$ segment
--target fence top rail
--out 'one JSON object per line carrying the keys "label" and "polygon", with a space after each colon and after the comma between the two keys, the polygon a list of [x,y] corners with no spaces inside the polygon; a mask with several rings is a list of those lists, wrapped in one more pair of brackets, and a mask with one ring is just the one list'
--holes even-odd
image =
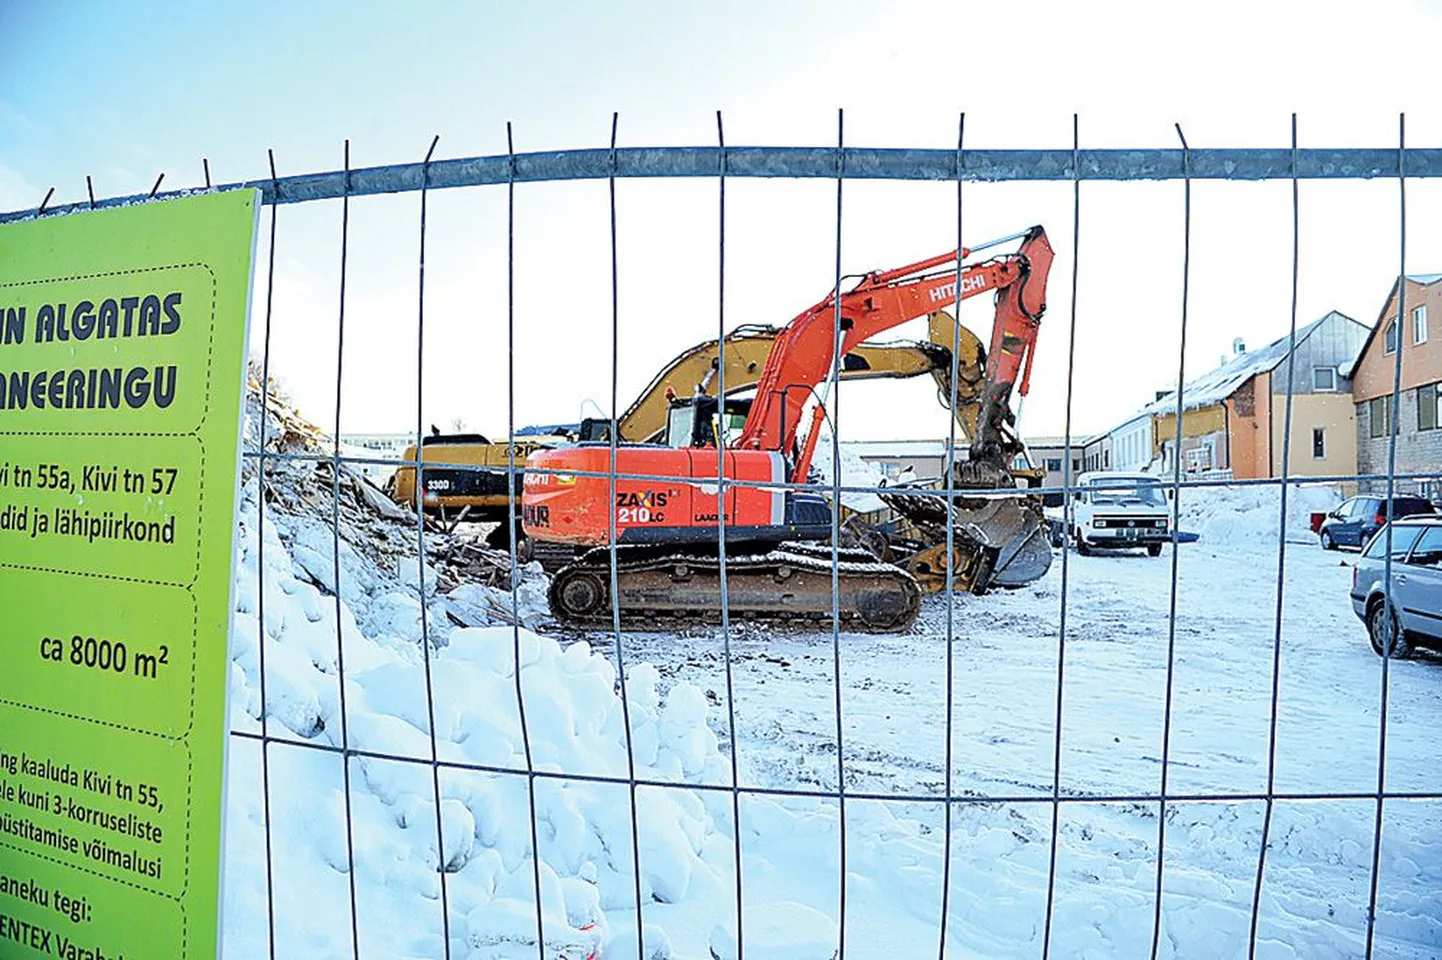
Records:
{"label": "fence top rail", "polygon": [[[1293,177],[1292,148],[1191,149],[1187,171],[1182,149],[1091,149],[966,150],[940,149],[841,147],[840,168],[843,178],[909,181],[944,181],[960,179],[971,181],[1072,181],[1074,155],[1077,159],[1076,179],[1106,181],[1201,179],[1258,181]],[[693,146],[579,149],[416,162],[229,183],[211,189],[258,188],[266,205],[372,195],[508,183],[618,178],[709,177],[721,174],[721,148]],[[725,147],[725,172],[728,177],[831,179],[838,175],[838,147]],[[1398,176],[1404,159],[1397,148],[1298,149],[1295,174],[1301,179],[1368,179]],[[1442,178],[1442,148],[1405,149],[1405,175],[1415,178]],[[211,191],[200,189],[181,189],[97,200],[93,208],[105,208]],[[45,217],[92,208],[88,201],[44,207]],[[40,208],[0,213],[0,223],[35,218]]]}

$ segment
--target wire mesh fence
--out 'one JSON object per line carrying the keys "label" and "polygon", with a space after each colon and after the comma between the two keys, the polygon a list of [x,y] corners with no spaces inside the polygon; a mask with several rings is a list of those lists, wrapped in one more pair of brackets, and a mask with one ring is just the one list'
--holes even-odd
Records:
{"label": "wire mesh fence", "polygon": [[[1381,493],[1385,521],[1399,492],[1435,490],[1442,464],[1399,463],[1404,348],[1391,349],[1385,470],[1293,473],[1303,181],[1387,180],[1397,185],[1396,277],[1407,278],[1407,183],[1442,176],[1442,150],[1396,148],[1329,150],[1289,149],[1197,149],[1128,150],[1083,150],[1077,125],[1070,150],[968,150],[963,121],[950,151],[850,148],[839,116],[834,147],[727,147],[719,115],[715,147],[619,147],[614,119],[608,148],[439,160],[433,140],[420,163],[353,169],[349,142],[339,171],[264,178],[263,275],[257,278],[254,391],[243,451],[247,492],[240,543],[243,615],[230,792],[259,796],[252,824],[231,830],[231,844],[259,841],[258,854],[230,857],[227,924],[248,911],[246,949],[287,955],[568,956],[766,955],[872,956],[889,941],[908,956],[1254,955],[1310,943],[1297,924],[1337,925],[1338,954],[1420,956],[1442,944],[1436,909],[1437,790],[1424,747],[1389,753],[1395,645],[1378,646],[1376,698],[1321,684],[1375,727],[1339,735],[1288,698],[1288,683],[1311,684],[1305,644],[1286,632],[1311,535],[1288,513],[1304,482]],[[1049,183],[1069,192],[1072,230],[1054,232],[1071,264],[1066,314],[1045,317],[1044,349],[1065,353],[1061,479],[1026,491],[1060,499],[1054,567],[1037,592],[1048,618],[1032,618],[1006,590],[969,596],[950,561],[919,626],[883,642],[842,619],[843,503],[877,489],[849,482],[840,435],[849,192],[860,181],[935,183],[951,191],[954,248],[966,247],[972,192],[1015,182]],[[826,477],[737,478],[724,441],[698,451],[714,461],[697,497],[715,497],[709,530],[722,596],[712,629],[622,622],[622,483],[675,481],[671,473],[621,470],[626,272],[651,269],[626,259],[624,184],[677,178],[714,187],[714,338],[719,347],[738,324],[727,199],[739,179],[825,185],[832,221],[829,376],[818,400],[833,439],[817,459]],[[1115,252],[1089,242],[1084,183],[1179,185],[1179,298],[1151,308],[1177,331],[1169,436],[1158,434],[1170,546],[1162,622],[1127,622],[1147,610],[1073,604],[1076,588],[1121,595],[1144,585],[1123,567],[1079,567],[1076,509],[1083,438],[1073,433],[1079,310],[1103,310],[1082,292],[1087,270],[1112,271]],[[1278,181],[1290,188],[1290,315],[1278,402],[1281,467],[1262,477],[1186,468],[1194,181]],[[517,441],[532,415],[517,405],[517,382],[552,374],[516,348],[521,330],[539,319],[517,313],[518,184],[603,181],[603,290],[568,290],[545,303],[582,298],[585,317],[563,317],[546,336],[576,340],[609,370],[603,469],[529,467]],[[486,345],[486,376],[505,379],[505,462],[446,465],[449,475],[504,473],[504,587],[478,622],[438,602],[442,552],[453,533],[425,511],[427,383],[459,324]],[[388,326],[414,334],[414,357],[387,346],[382,363],[415,379],[412,454],[368,456],[344,445],[349,297],[354,297],[354,203],[383,194],[409,205],[415,302],[387,304]],[[828,496],[830,610],[799,634],[734,616],[729,599],[739,548],[719,531],[742,490]],[[575,629],[530,616],[521,493],[537,481],[604,480],[609,627]],[[333,234],[307,224],[301,242],[338,259],[335,313],[304,320],[335,332],[304,361],[317,380],[333,379],[329,428],[304,437],[273,394],[272,337],[288,333],[276,312],[278,255],[291,205],[314,206]],[[476,267],[476,309],[439,319],[427,289],[428,223],[437,191],[485,193],[487,222],[503,236],[504,261]],[[1275,537],[1243,585],[1190,565],[1179,537],[1189,500],[1217,491],[1274,491]],[[348,520],[364,467],[414,470],[416,491],[404,520]],[[938,484],[893,490],[892,495],[973,506],[1016,494],[957,483],[969,440],[950,417]],[[748,703],[778,697],[766,719],[825,718],[748,765],[748,742],[779,734],[742,730]],[[990,603],[1020,650],[994,650],[998,668],[969,656],[977,610]],[[1194,662],[1230,646],[1254,675],[1251,686],[1211,687]],[[818,906],[778,895],[816,873],[834,892]],[[363,607],[368,623],[406,623],[396,643],[367,644],[357,618]],[[902,777],[886,765],[919,743],[942,754]],[[960,407],[961,325],[953,325],[948,409]],[[1379,324],[1410,316],[1409,283],[1399,282]],[[1383,524],[1383,584],[1407,558]],[[1223,642],[1197,653],[1201,602]],[[1341,864],[1306,891],[1297,862]],[[400,911],[383,901],[390,881],[422,894]],[[1140,641],[1098,656],[1097,619],[1112,636]],[[1327,642],[1350,650],[1359,624],[1341,619]],[[954,257],[952,315],[961,318],[964,257]],[[1229,697],[1244,703],[1243,720],[1208,718]],[[966,533],[945,508],[947,555]],[[1240,758],[1225,741],[1250,737],[1262,757]],[[1079,748],[1106,760],[1069,778]],[[1140,705],[1151,707],[1145,730],[1120,728]],[[1429,698],[1425,663],[1406,701]],[[1142,672],[1161,688],[1130,689],[1121,678]],[[728,397],[728,363],[717,362],[716,397]],[[685,681],[713,688],[693,701],[676,692]],[[813,680],[803,688],[775,680],[794,668]],[[688,895],[709,905],[698,914],[677,909]],[[357,543],[385,544],[369,566]],[[608,334],[597,342],[571,327],[585,323]]]}

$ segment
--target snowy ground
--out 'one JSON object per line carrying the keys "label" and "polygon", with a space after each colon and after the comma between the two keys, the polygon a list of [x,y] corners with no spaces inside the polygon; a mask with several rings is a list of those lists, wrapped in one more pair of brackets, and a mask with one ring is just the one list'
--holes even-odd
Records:
{"label": "snowy ground", "polygon": [[[1202,538],[1179,548],[1175,635],[1169,633],[1172,553],[1067,558],[1065,656],[1059,658],[1063,563],[1027,589],[952,600],[934,595],[910,634],[840,637],[841,758],[847,791],[889,798],[845,802],[845,955],[901,957],[936,955],[947,841],[941,796],[946,784],[948,664],[951,678],[951,791],[968,800],[952,805],[946,950],[950,957],[1041,956],[1050,870],[1058,665],[1063,669],[1060,794],[1113,799],[1061,805],[1050,951],[1053,957],[1146,957],[1152,948],[1158,804],[1117,799],[1157,793],[1161,784],[1169,641],[1175,641],[1167,793],[1196,797],[1267,792],[1278,537],[1273,491],[1183,491],[1184,526]],[[548,956],[636,957],[631,815],[635,802],[646,957],[734,957],[737,932],[733,802],[731,773],[725,646],[718,630],[623,636],[635,776],[682,785],[628,789],[627,730],[615,686],[615,638],[443,627],[429,631],[439,759],[508,770],[534,769],[596,776],[585,783],[519,776],[389,760],[357,759],[350,764],[353,871],[348,869],[343,771],[336,754],[294,746],[272,746],[269,763],[276,956],[350,956],[352,881],[361,956],[431,957],[444,954],[434,797],[439,786],[451,956],[479,959],[536,956],[535,890],[539,873]],[[232,704],[235,729],[259,730],[259,639],[264,636],[271,732],[309,744],[341,744],[335,635],[343,635],[349,746],[391,755],[431,758],[418,601],[383,571],[347,595],[344,557],[340,609],[306,570],[310,521],[267,512],[265,621],[258,614],[254,485],[245,504]],[[1318,493],[1295,495],[1283,590],[1275,775],[1278,794],[1376,792],[1381,667],[1347,601],[1351,555],[1321,552],[1300,520]],[[1376,806],[1374,800],[1278,800],[1274,804],[1257,932],[1260,957],[1363,956]],[[839,774],[832,636],[735,629],[730,638],[737,765],[742,786],[833,792]],[[840,816],[835,798],[740,796],[744,956],[831,958],[840,934]],[[1168,803],[1159,956],[1246,957],[1264,801]],[[1381,838],[1376,957],[1442,956],[1442,804],[1389,799]],[[266,956],[266,848],[258,745],[238,737],[231,744],[226,946],[229,956]],[[1385,767],[1388,792],[1442,793],[1435,732],[1442,717],[1442,661],[1392,663]],[[515,650],[520,641],[526,729],[516,710]],[[530,856],[533,801],[541,856],[539,872]]]}

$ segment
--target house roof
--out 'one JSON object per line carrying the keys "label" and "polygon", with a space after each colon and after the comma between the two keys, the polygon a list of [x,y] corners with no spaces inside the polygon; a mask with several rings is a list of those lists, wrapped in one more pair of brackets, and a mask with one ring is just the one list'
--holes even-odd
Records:
{"label": "house roof", "polygon": [[[1231,360],[1184,385],[1182,393],[1183,410],[1191,410],[1220,403],[1229,397],[1250,378],[1273,369],[1289,355],[1291,336],[1290,332],[1260,349],[1235,355]],[[1163,415],[1176,410],[1176,395],[1174,391],[1142,408],[1142,414]],[[1350,320],[1335,310],[1296,330],[1295,343],[1299,345],[1322,324],[1335,315]]]}

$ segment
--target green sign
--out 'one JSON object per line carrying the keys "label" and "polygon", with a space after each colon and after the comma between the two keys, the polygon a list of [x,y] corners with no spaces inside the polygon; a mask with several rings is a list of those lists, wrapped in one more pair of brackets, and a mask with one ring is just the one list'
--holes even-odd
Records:
{"label": "green sign", "polygon": [[207,957],[217,954],[228,652],[240,405],[258,193],[242,190],[0,226],[0,837],[0,957],[94,958]]}

